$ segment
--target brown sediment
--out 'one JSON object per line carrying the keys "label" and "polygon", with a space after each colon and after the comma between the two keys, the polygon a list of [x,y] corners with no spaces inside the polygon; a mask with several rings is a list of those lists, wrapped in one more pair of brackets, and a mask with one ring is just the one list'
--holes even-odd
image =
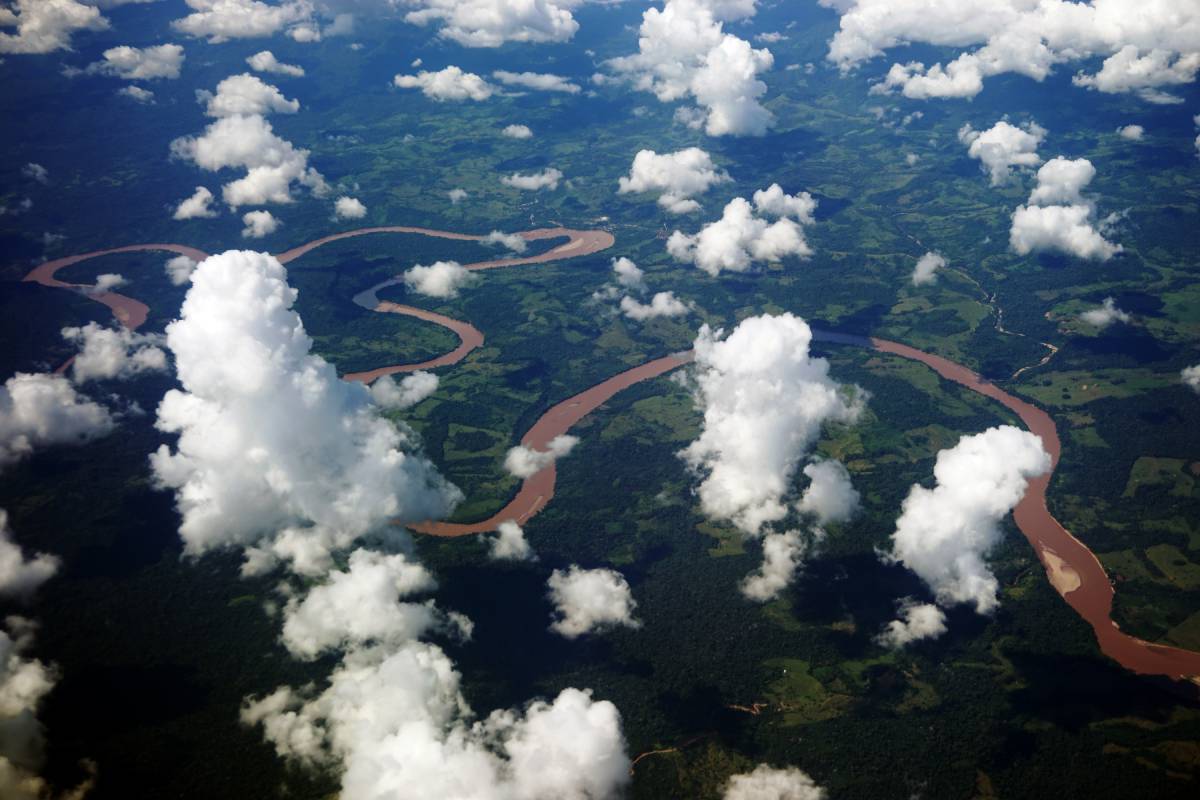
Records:
{"label": "brown sediment", "polygon": [[[580,420],[622,390],[642,381],[657,377],[690,362],[693,355],[689,352],[661,357],[625,371],[555,405],[542,415],[521,440],[521,445],[544,452],[552,439],[565,433]],[[470,523],[426,522],[408,526],[413,530],[425,534],[444,537],[455,537],[493,531],[503,522],[512,521],[521,524],[542,510],[555,493],[556,469],[553,463],[534,475],[524,480],[518,493],[501,511],[482,521]]]}
{"label": "brown sediment", "polygon": [[[583,231],[559,227],[520,232],[516,234],[527,241],[533,241],[557,238],[568,238],[567,242],[541,254],[492,260],[463,265],[468,269],[475,270],[548,262],[564,258],[577,257],[597,252],[611,247],[615,240],[611,233],[601,230]],[[486,236],[458,233],[425,228],[402,226],[386,226],[365,228],[338,233],[318,239],[281,253],[276,256],[281,263],[285,264],[325,244],[358,236],[385,233],[407,233],[463,241],[482,241]]]}
{"label": "brown sediment", "polygon": [[131,252],[150,251],[165,251],[185,255],[197,261],[207,258],[207,254],[195,248],[176,244],[136,244],[57,259],[43,263],[30,272],[23,280],[50,287],[70,289],[84,293],[89,298],[109,307],[118,321],[129,330],[134,330],[142,325],[148,316],[149,308],[144,303],[115,292],[90,292],[88,285],[67,283],[54,277],[57,271],[68,266],[101,256]]}
{"label": "brown sediment", "polygon": [[1123,633],[1111,618],[1114,591],[1109,578],[1095,554],[1061,525],[1049,512],[1046,500],[1047,487],[1061,456],[1061,444],[1053,419],[1041,409],[1004,391],[966,368],[949,360],[896,342],[873,338],[868,341],[874,349],[924,363],[945,378],[999,402],[1017,414],[1029,430],[1039,437],[1053,462],[1049,472],[1030,481],[1024,497],[1014,510],[1015,522],[1037,553],[1052,583],[1072,608],[1093,628],[1102,652],[1136,674],[1165,676],[1177,679],[1192,679],[1200,675],[1200,653],[1151,643]]}
{"label": "brown sediment", "polygon": [[460,361],[473,350],[483,344],[485,336],[477,329],[468,323],[418,308],[387,302],[382,302],[373,309],[378,312],[404,314],[448,328],[460,338],[460,344],[454,350],[426,362],[382,367],[367,371],[347,374],[343,376],[344,380],[369,383],[382,376],[452,365]]}

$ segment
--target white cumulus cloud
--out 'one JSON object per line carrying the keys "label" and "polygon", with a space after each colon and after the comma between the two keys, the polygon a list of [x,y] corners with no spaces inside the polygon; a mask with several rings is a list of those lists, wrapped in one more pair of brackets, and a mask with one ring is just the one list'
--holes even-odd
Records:
{"label": "white cumulus cloud", "polygon": [[[778,262],[789,256],[807,258],[813,252],[805,237],[802,225],[813,224],[816,201],[806,192],[788,196],[777,183],[767,189],[755,192],[753,205],[743,197],[734,198],[724,208],[721,219],[706,225],[696,235],[688,235],[677,230],[667,240],[667,251],[678,261],[693,264],[714,278],[723,271],[746,272],[757,262]],[[777,217],[773,223],[767,217]]]}
{"label": "white cumulus cloud", "polygon": [[242,218],[244,226],[241,234],[243,238],[262,238],[275,232],[281,224],[268,210],[257,210],[245,213]]}
{"label": "white cumulus cloud", "polygon": [[507,42],[562,42],[570,40],[579,27],[571,12],[583,0],[408,0],[418,8],[407,14],[405,19],[413,24],[422,25],[438,22],[442,24],[440,35],[467,47],[497,47]]}
{"label": "white cumulus cloud", "polygon": [[166,44],[144,48],[120,46],[103,51],[103,61],[89,65],[88,71],[100,72],[128,80],[175,79],[179,77],[181,68],[186,56],[182,46],[175,44]]}
{"label": "white cumulus cloud", "polygon": [[[0,54],[40,54],[70,48],[72,33],[82,30],[102,30],[108,28],[109,24],[96,8],[74,0],[15,0],[0,8]],[[15,32],[9,33],[5,28],[15,28]]]}
{"label": "white cumulus cloud", "polygon": [[609,569],[584,569],[572,564],[567,571],[555,570],[547,581],[548,595],[554,606],[554,620],[549,629],[569,639],[618,626],[637,628],[641,625],[633,616],[637,606],[628,583],[620,573]]}
{"label": "white cumulus cloud", "polygon": [[705,2],[701,0],[667,0],[662,9],[652,8],[645,11],[639,33],[639,53],[612,59],[606,63],[616,73],[629,79],[637,89],[654,93],[660,102],[675,102],[690,97],[705,113],[704,129],[708,135],[763,135],[773,122],[772,114],[759,102],[767,87],[758,76],[773,65],[773,56],[768,49],[755,49],[746,41],[724,30],[722,21],[746,15],[734,4]]}
{"label": "white cumulus cloud", "polygon": [[545,168],[541,172],[528,174],[516,173],[501,178],[501,183],[520,190],[535,191],[543,189],[556,190],[563,176],[562,172],[554,168]]}
{"label": "white cumulus cloud", "polygon": [[727,338],[704,325],[695,342],[695,401],[704,414],[702,433],[681,454],[701,481],[698,491],[702,510],[712,518],[731,521],[747,535],[758,535],[765,524],[781,520],[788,514],[785,499],[790,492],[797,467],[827,422],[854,422],[864,406],[861,390],[850,390],[830,378],[828,361],[810,356],[811,330],[803,320],[790,314],[746,318]]}
{"label": "white cumulus cloud", "polygon": [[202,92],[197,95],[206,101],[206,114],[211,117],[226,117],[236,115],[267,115],[273,113],[293,114],[300,109],[299,101],[286,99],[278,88],[266,83],[256,76],[248,73],[242,73],[225,78],[218,84],[216,93]]}
{"label": "white cumulus cloud", "polygon": [[1008,425],[993,427],[979,434],[962,437],[954,447],[939,452],[934,470],[936,485],[931,490],[914,483],[905,501],[894,533],[890,558],[912,570],[928,585],[941,605],[972,604],[978,613],[990,613],[997,605],[998,583],[984,559],[1001,538],[1000,522],[1022,499],[1029,479],[1045,473],[1050,467],[1050,457],[1036,435]]}
{"label": "white cumulus cloud", "polygon": [[508,138],[521,139],[533,138],[533,132],[528,126],[521,124],[511,124],[502,129],[502,134]]}
{"label": "white cumulus cloud", "polygon": [[919,603],[911,598],[906,598],[900,601],[898,609],[898,619],[890,621],[876,639],[883,646],[892,649],[899,649],[915,641],[938,638],[948,630],[945,613],[937,605],[929,603]]}
{"label": "white cumulus cloud", "polygon": [[768,533],[762,539],[763,561],[758,570],[745,578],[740,586],[743,596],[757,602],[766,602],[775,598],[791,583],[803,559],[807,546],[799,531],[793,530],[782,533]]}
{"label": "white cumulus cloud", "polygon": [[44,553],[37,553],[31,558],[27,558],[19,544],[14,540],[13,532],[8,523],[8,514],[4,509],[0,509],[0,596],[27,598],[45,582],[56,574],[60,565],[59,559],[55,556]]}
{"label": "white cumulus cloud", "polygon": [[620,310],[627,318],[637,321],[643,321],[663,317],[675,317],[687,315],[691,309],[690,305],[678,299],[671,290],[654,294],[649,303],[643,303],[629,296],[623,297],[620,302]]}
{"label": "white cumulus cloud", "polygon": [[1114,323],[1127,323],[1131,321],[1131,315],[1118,307],[1114,298],[1106,297],[1100,306],[1081,313],[1080,318],[1085,322],[1100,329],[1105,328]]}
{"label": "white cumulus cloud", "polygon": [[243,177],[223,185],[223,201],[231,207],[293,202],[292,183],[307,186],[317,197],[326,194],[328,187],[320,173],[308,165],[308,151],[296,148],[289,142],[275,135],[272,126],[260,115],[235,115],[220,118],[209,124],[202,135],[182,137],[171,142],[171,152],[174,157],[193,162],[202,169],[215,172],[225,169],[240,168],[247,170]]}
{"label": "white cumulus cloud", "polygon": [[335,202],[335,217],[342,220],[351,219],[360,219],[366,216],[367,210],[366,206],[362,202],[356,198],[345,196],[339,196]]}
{"label": "white cumulus cloud", "polygon": [[72,361],[70,369],[73,380],[78,384],[93,380],[123,379],[147,372],[165,371],[168,365],[165,353],[159,348],[163,337],[151,334],[139,334],[124,328],[107,328],[95,322],[91,322],[81,327],[66,327],[60,332],[64,339],[77,345],[80,349]]}
{"label": "white cumulus cloud", "polygon": [[211,191],[205,187],[199,185],[192,195],[180,202],[173,214],[173,220],[183,220],[197,218],[212,218],[218,215],[217,210],[212,208],[214,197]]}
{"label": "white cumulus cloud", "polygon": [[1105,261],[1123,250],[1122,246],[1108,241],[1103,234],[1103,223],[1096,224],[1094,203],[1082,195],[1082,191],[1093,179],[1095,170],[1091,162],[1084,158],[1071,160],[1059,157],[1046,162],[1038,171],[1037,184],[1031,193],[1027,205],[1021,205],[1013,212],[1010,233],[1010,245],[1017,254],[1024,255],[1037,251],[1055,251],[1070,254],[1079,258]]}
{"label": "white cumulus cloud", "polygon": [[0,387],[0,469],[28,457],[38,448],[63,444],[81,443],[108,433],[116,424],[107,409],[79,394],[71,383],[62,375],[17,373]]}
{"label": "white cumulus cloud", "polygon": [[313,14],[313,4],[308,0],[285,0],[276,4],[255,0],[184,0],[192,12],[186,16],[172,22],[172,27],[179,32],[198,38],[206,38],[211,43],[220,43],[231,39],[268,37],[292,25],[304,27],[304,23],[310,22]]}
{"label": "white cumulus cloud", "polygon": [[504,462],[504,468],[513,476],[524,479],[532,476],[554,463],[557,459],[567,456],[579,442],[578,438],[567,434],[562,434],[551,439],[544,452],[522,445],[515,446],[507,451]]}
{"label": "white cumulus cloud", "polygon": [[712,186],[730,180],[728,175],[715,167],[708,153],[696,146],[671,153],[659,154],[652,150],[642,150],[637,153],[632,163],[629,176],[619,178],[618,194],[638,192],[659,192],[658,203],[672,213],[684,213],[699,209],[699,203],[693,199],[696,195],[703,194]]}
{"label": "white cumulus cloud", "polygon": [[937,280],[937,272],[946,266],[947,261],[941,254],[934,252],[925,252],[918,260],[911,275],[911,281],[914,286],[934,284]]}
{"label": "white cumulus cloud", "polygon": [[860,495],[853,485],[848,471],[842,463],[835,459],[823,459],[804,466],[803,473],[810,481],[796,507],[799,512],[813,516],[818,525],[845,522],[852,518],[859,507]]}
{"label": "white cumulus cloud", "polygon": [[477,282],[478,277],[457,262],[449,261],[439,261],[429,265],[416,265],[403,273],[403,281],[406,288],[411,291],[428,296],[445,299],[456,298],[460,290]]}
{"label": "white cumulus cloud", "polygon": [[164,265],[164,270],[172,284],[177,286],[182,285],[188,282],[197,262],[188,256],[184,255],[178,255],[166,261]]}
{"label": "white cumulus cloud", "polygon": [[501,522],[497,528],[497,536],[489,539],[489,557],[493,560],[533,561],[537,558],[525,537],[523,529],[514,521]]}
{"label": "white cumulus cloud", "polygon": [[986,131],[976,131],[967,123],[958,132],[958,140],[968,146],[969,156],[980,161],[982,168],[990,174],[992,186],[1005,184],[1011,176],[1013,168],[1033,168],[1042,162],[1036,150],[1046,136],[1046,130],[1031,121],[1020,127],[1014,126],[1003,119]]}
{"label": "white cumulus cloud", "polygon": [[571,82],[565,77],[548,73],[522,72],[518,73],[506,70],[497,70],[492,72],[492,77],[505,85],[522,87],[540,91],[559,92],[571,94],[577,94],[581,92],[581,87]]}
{"label": "white cumulus cloud", "polygon": [[826,791],[817,785],[805,772],[793,767],[775,768],[765,764],[758,764],[753,771],[732,776],[725,787],[721,800],[824,800],[828,797]]}
{"label": "white cumulus cloud", "polygon": [[310,352],[312,343],[292,306],[297,294],[287,283],[287,272],[272,255],[230,250],[198,264],[179,319],[167,326],[167,338],[182,389],[169,391],[158,407],[157,428],[180,436],[174,448],[164,444],[149,459],[157,484],[175,491],[186,554],[197,556],[218,548],[244,548],[250,571],[267,568],[278,559],[288,560],[299,573],[316,574],[328,568],[331,551],[345,547],[392,519],[413,521],[442,517],[461,497],[417,451],[416,435],[380,417],[364,386],[340,382],[332,365]]}
{"label": "white cumulus cloud", "polygon": [[370,387],[370,392],[374,402],[382,408],[390,410],[402,410],[414,406],[430,396],[437,390],[439,383],[438,376],[426,371],[416,371],[404,377],[398,384],[390,375],[385,375],[375,380]]}
{"label": "white cumulus cloud", "polygon": [[880,91],[900,91],[909,98],[971,98],[980,92],[987,77],[1015,72],[1041,82],[1059,65],[1105,55],[1106,59],[1098,74],[1076,73],[1074,83],[1105,92],[1137,92],[1152,102],[1172,98],[1157,87],[1191,83],[1200,67],[1200,6],[1168,0],[1093,0],[1089,3],[1056,0],[820,0],[842,14],[840,28],[830,43],[827,57],[845,71],[895,48],[918,42],[962,51],[951,62],[928,65],[917,61],[893,64],[885,80],[874,88]]}
{"label": "white cumulus cloud", "polygon": [[451,65],[437,72],[421,71],[416,75],[396,75],[393,80],[395,87],[410,89],[420,89],[425,96],[437,101],[461,101],[465,100],[484,101],[493,95],[495,88],[477,74],[465,72],[458,67]]}
{"label": "white cumulus cloud", "polygon": [[254,71],[278,74],[293,77],[303,77],[305,73],[304,68],[280,62],[270,50],[263,50],[247,58],[246,62]]}

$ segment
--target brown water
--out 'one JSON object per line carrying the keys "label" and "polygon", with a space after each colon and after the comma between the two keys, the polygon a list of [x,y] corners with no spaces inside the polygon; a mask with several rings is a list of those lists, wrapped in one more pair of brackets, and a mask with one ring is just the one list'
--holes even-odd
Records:
{"label": "brown water", "polygon": [[[1114,590],[1105,570],[1094,554],[1049,514],[1045,493],[1061,454],[1061,443],[1053,420],[1043,410],[1006,392],[955,362],[894,341],[814,330],[815,340],[865,347],[924,363],[946,379],[995,400],[1014,412],[1041,441],[1053,460],[1050,473],[1030,481],[1025,495],[1014,511],[1014,520],[1039,557],[1053,586],[1073,609],[1093,627],[1102,652],[1135,673],[1200,681],[1200,653],[1150,643],[1123,633],[1111,619]],[[642,381],[657,377],[691,361],[690,352],[659,358],[619,374],[550,408],[521,439],[523,445],[539,450],[620,391]],[[476,523],[427,522],[412,527],[419,532],[439,536],[459,536],[495,530],[499,523],[510,520],[523,523],[542,510],[554,495],[556,469],[553,464],[524,481],[516,496],[498,514]],[[445,355],[420,364],[398,365],[344,376],[349,380],[368,382],[382,375],[453,365],[483,343],[483,334],[470,324],[409,306],[375,301],[368,305],[376,311],[409,315],[451,329],[461,338],[459,346]],[[577,231],[557,227],[521,233],[526,240],[566,237],[568,242],[539,255],[482,262],[466,266],[475,270],[545,262],[591,254],[613,245],[613,236],[605,231]],[[194,248],[175,244],[132,245],[49,261],[34,269],[24,280],[84,292],[90,287],[60,281],[54,277],[59,269],[98,256],[126,252],[163,250],[202,260],[208,255]],[[319,239],[278,255],[284,264],[328,242],[367,234],[397,232],[464,240],[480,240],[481,236],[399,226],[348,231]],[[145,322],[148,306],[112,291],[87,295],[111,308],[122,325],[133,330]]]}
{"label": "brown water", "polygon": [[[622,390],[642,381],[657,377],[689,362],[692,358],[691,353],[684,353],[659,358],[614,376],[550,408],[522,438],[521,445],[544,452],[552,439],[567,432],[580,420]],[[515,521],[520,525],[542,510],[554,494],[556,479],[556,466],[552,464],[524,481],[516,496],[502,509],[488,519],[473,523],[429,522],[408,526],[421,533],[446,537],[453,537],[492,531],[505,521]]]}
{"label": "brown water", "polygon": [[51,287],[64,288],[87,293],[88,297],[109,307],[118,321],[129,330],[134,330],[142,325],[148,316],[149,308],[144,303],[115,292],[89,292],[90,286],[64,282],[54,277],[57,271],[68,266],[101,256],[121,253],[147,251],[166,251],[188,256],[198,262],[209,256],[196,248],[175,244],[140,244],[131,245],[62,258],[43,263],[29,273],[23,280]]}

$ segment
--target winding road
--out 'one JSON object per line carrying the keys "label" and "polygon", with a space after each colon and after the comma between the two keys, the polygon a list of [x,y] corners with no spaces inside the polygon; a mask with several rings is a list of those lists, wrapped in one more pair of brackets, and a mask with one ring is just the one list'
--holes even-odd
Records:
{"label": "winding road", "polygon": [[[1135,673],[1191,680],[1200,684],[1200,653],[1150,643],[1122,632],[1111,618],[1114,589],[1098,558],[1056,520],[1047,508],[1046,491],[1062,452],[1054,421],[1043,410],[1006,392],[960,364],[900,343],[844,333],[814,331],[814,341],[863,347],[924,363],[944,378],[997,401],[1014,412],[1040,438],[1053,459],[1050,473],[1032,480],[1014,512],[1015,523],[1034,548],[1053,586],[1072,608],[1092,626],[1102,652]],[[655,359],[610,378],[550,408],[521,439],[523,445],[539,450],[623,389],[664,374],[691,361],[691,353],[679,353]],[[122,325],[133,330],[145,322],[149,308],[141,302],[114,292],[91,292],[89,287],[59,281],[54,274],[60,269],[98,256],[139,251],[168,251],[200,260],[208,256],[198,249],[174,244],[145,244],[115,248],[45,262],[30,273],[24,280],[87,293],[90,298],[109,306]],[[450,329],[461,339],[458,347],[444,355],[420,364],[396,365],[344,376],[347,380],[369,382],[382,375],[446,366],[458,363],[484,342],[484,335],[470,324],[416,308],[378,300],[376,291],[396,281],[389,281],[360,293],[354,301],[371,310],[412,316]],[[418,532],[439,536],[462,536],[494,530],[502,522],[510,520],[522,523],[542,510],[554,494],[556,467],[552,464],[524,481],[516,496],[498,514],[477,523],[426,522],[412,527]],[[464,265],[473,270],[547,262],[590,254],[609,248],[615,240],[608,232],[551,228],[520,233],[527,241],[565,237],[569,241],[534,256],[506,258]],[[300,246],[276,256],[285,264],[327,243],[356,236],[385,233],[409,233],[450,239],[479,241],[486,237],[419,228],[397,226],[368,228],[334,234]]]}

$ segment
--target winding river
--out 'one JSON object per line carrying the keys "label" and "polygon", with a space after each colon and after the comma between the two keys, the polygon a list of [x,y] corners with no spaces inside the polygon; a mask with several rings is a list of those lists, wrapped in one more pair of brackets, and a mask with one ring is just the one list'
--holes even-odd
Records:
{"label": "winding river", "polygon": [[[1200,653],[1150,643],[1122,632],[1111,618],[1114,589],[1098,558],[1053,517],[1046,506],[1046,491],[1062,452],[1054,420],[1043,410],[1002,390],[962,365],[898,342],[841,333],[814,331],[815,341],[862,347],[924,363],[944,378],[998,402],[1016,413],[1029,430],[1039,436],[1053,460],[1050,472],[1031,481],[1014,514],[1015,522],[1036,552],[1053,587],[1094,630],[1101,651],[1134,673],[1200,681]],[[691,353],[679,353],[658,358],[623,372],[549,408],[520,440],[523,445],[539,450],[626,387],[664,374],[691,361]],[[201,250],[177,244],[145,244],[115,248],[44,262],[24,280],[87,293],[90,298],[109,306],[122,325],[133,330],[146,321],[147,305],[114,292],[91,292],[88,287],[59,281],[54,274],[60,269],[98,256],[138,251],[168,251],[200,260],[207,256]],[[343,376],[348,380],[369,382],[383,375],[447,366],[460,362],[485,339],[471,324],[416,308],[378,300],[377,291],[396,282],[389,281],[360,293],[354,301],[374,311],[407,315],[446,327],[460,338],[459,346],[442,356],[420,364],[396,365]],[[524,481],[516,496],[491,518],[474,523],[427,522],[412,527],[418,532],[439,536],[461,536],[491,531],[504,521],[524,522],[542,510],[553,496],[556,480],[556,467],[552,464]],[[567,237],[568,241],[538,255],[506,258],[464,265],[473,270],[547,262],[591,254],[609,248],[615,240],[609,232],[550,228],[519,233],[527,241]],[[393,226],[353,230],[324,237],[279,254],[278,259],[285,264],[329,242],[368,234],[407,233],[451,239],[479,241],[486,237],[420,228]]]}

